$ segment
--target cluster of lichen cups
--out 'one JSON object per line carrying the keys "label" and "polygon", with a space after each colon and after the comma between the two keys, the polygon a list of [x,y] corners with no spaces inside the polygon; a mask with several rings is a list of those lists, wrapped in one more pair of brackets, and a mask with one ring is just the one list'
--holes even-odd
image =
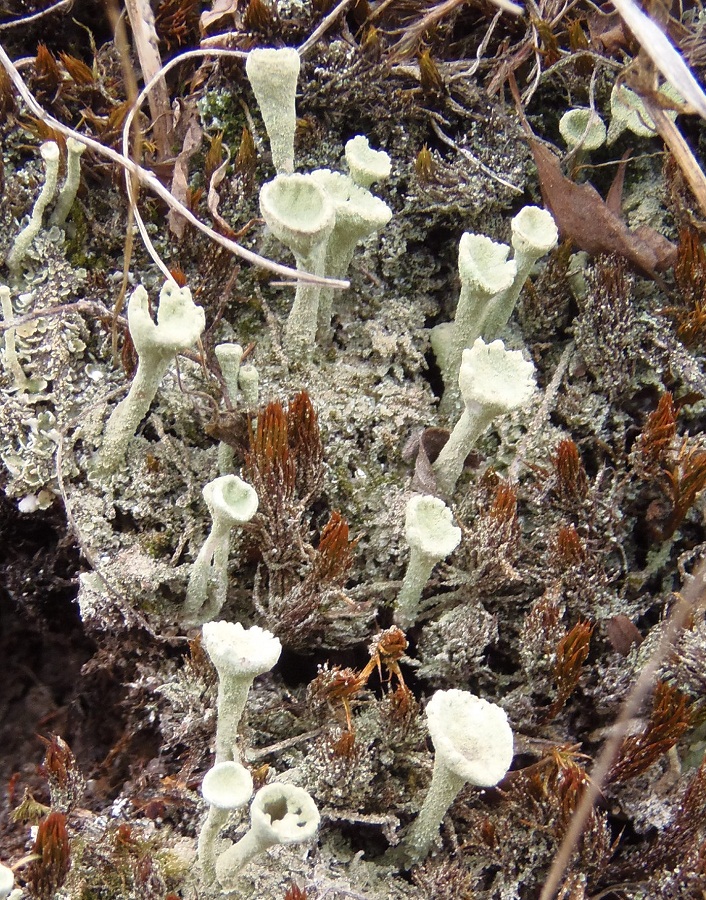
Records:
{"label": "cluster of lichen cups", "polygon": [[313,799],[303,788],[289,784],[274,782],[266,785],[257,792],[250,807],[250,828],[238,842],[225,844],[218,836],[233,813],[246,805],[253,792],[252,776],[237,758],[237,730],[254,678],[270,670],[280,657],[281,643],[269,631],[256,627],[245,629],[240,623],[208,622],[202,629],[203,645],[218,673],[217,727],[215,763],[202,780],[202,794],[209,805],[209,811],[201,829],[198,842],[199,861],[204,881],[208,886],[217,882],[225,890],[235,890],[242,869],[246,863],[272,846],[305,842],[313,839],[317,833],[320,817]]}
{"label": "cluster of lichen cups", "polygon": [[[272,233],[292,251],[298,270],[312,275],[339,278],[345,276],[358,243],[385,226],[393,214],[390,208],[368,190],[371,185],[390,175],[390,160],[386,153],[371,149],[365,136],[357,136],[347,143],[345,150],[350,175],[324,169],[304,174],[294,173],[294,136],[296,124],[295,98],[300,58],[295,50],[285,48],[280,50],[256,49],[248,55],[246,71],[260,108],[270,142],[277,177],[262,186],[260,193],[260,211]],[[318,334],[322,340],[328,334],[333,300],[333,288],[299,280],[285,329],[284,346],[292,365],[304,364],[311,358]]]}
{"label": "cluster of lichen cups", "polygon": [[[320,815],[311,796],[301,787],[274,781],[257,791],[250,808],[250,828],[235,844],[219,838],[233,813],[245,807],[253,794],[253,780],[237,754],[237,731],[254,678],[272,669],[282,652],[279,640],[265,629],[215,620],[227,597],[231,529],[250,521],[259,508],[256,491],[229,469],[232,460],[224,446],[219,451],[220,476],[204,486],[203,496],[212,518],[211,529],[192,566],[182,613],[184,623],[202,624],[203,645],[219,674],[214,765],[203,778],[202,793],[209,806],[198,840],[198,856],[205,884],[235,891],[245,863],[271,846],[313,840],[318,830]],[[451,501],[466,455],[494,419],[528,402],[534,390],[533,367],[519,352],[506,350],[501,340],[484,343],[507,323],[523,284],[536,261],[556,244],[556,228],[548,212],[527,206],[512,220],[514,259],[508,260],[509,248],[481,235],[463,234],[458,255],[462,289],[454,322],[435,328],[431,339],[444,375],[448,401],[460,392],[465,409],[433,467],[439,494]],[[318,276],[344,277],[359,242],[384,227],[392,214],[388,206],[368,190],[373,183],[390,176],[390,157],[369,147],[367,139],[359,135],[345,145],[349,176],[324,169],[307,174],[294,174],[295,99],[299,60],[295,50],[257,50],[248,54],[247,71],[269,135],[276,177],[260,189],[261,215],[274,235],[293,252],[298,270]],[[512,762],[513,736],[503,709],[465,691],[437,691],[426,706],[427,721],[436,752],[432,781],[420,813],[404,839],[402,857],[406,865],[421,861],[432,848],[445,812],[464,783],[486,787],[499,783]],[[139,363],[128,393],[111,414],[90,471],[101,479],[120,471],[132,439],[176,354],[194,347],[205,327],[205,311],[195,304],[188,289],[168,280],[161,289],[155,322],[150,315],[147,292],[139,285],[128,301],[128,325]],[[405,533],[412,554],[394,610],[395,622],[405,629],[414,626],[421,614],[423,590],[435,565],[453,552],[461,541],[461,529],[453,523],[451,511],[441,497],[416,495],[408,502]],[[333,289],[300,281],[285,330],[285,347],[293,362],[305,362],[330,325]],[[46,166],[46,181],[26,229],[19,235],[6,261],[12,273],[18,273],[56,190],[59,150],[51,142],[41,147]],[[220,344],[215,348],[231,403],[239,393],[248,406],[257,403],[257,373],[241,366],[243,351],[238,344]],[[68,175],[52,221],[64,221],[78,186],[81,145],[69,142]],[[0,866],[0,897],[8,896],[14,883],[10,869]],[[11,329],[6,336],[5,357],[13,365]],[[0,289],[7,318],[9,289]],[[13,377],[25,390],[20,369]]]}

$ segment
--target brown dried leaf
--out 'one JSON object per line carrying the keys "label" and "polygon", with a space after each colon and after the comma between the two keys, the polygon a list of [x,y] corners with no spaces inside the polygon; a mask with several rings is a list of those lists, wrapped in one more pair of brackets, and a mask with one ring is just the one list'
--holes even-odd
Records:
{"label": "brown dried leaf", "polygon": [[[437,494],[437,488],[436,479],[432,467],[441,450],[448,440],[450,434],[449,430],[436,427],[429,427],[419,433],[412,435],[403,448],[402,455],[406,462],[415,459],[415,471],[410,490],[428,494]],[[481,456],[473,449],[468,455],[464,463],[464,467],[476,468],[480,464]]]}
{"label": "brown dried leaf", "polygon": [[[220,27],[226,27],[232,24],[238,10],[238,0],[214,0],[210,11],[204,11],[201,15],[199,22],[200,31],[202,35],[206,34],[209,29],[216,24]],[[231,22],[224,22],[223,20],[231,16]]]}
{"label": "brown dried leaf", "polygon": [[606,633],[609,641],[614,650],[624,656],[627,656],[632,646],[641,644],[643,640],[641,632],[627,616],[623,614],[619,614],[607,620],[606,625]]}
{"label": "brown dried leaf", "polygon": [[[649,236],[644,228],[632,233],[619,216],[614,213],[590,184],[577,184],[563,174],[558,160],[548,148],[531,136],[529,142],[537,166],[543,200],[554,216],[562,238],[569,238],[581,249],[593,255],[604,253],[617,253],[623,256],[642,272],[651,277],[655,277],[656,273],[673,265],[676,257],[676,247],[651,229]],[[615,203],[615,193],[610,200]]]}
{"label": "brown dried leaf", "polygon": [[[195,107],[190,110],[191,119],[188,124],[181,150],[175,159],[171,187],[171,193],[178,200],[188,206],[189,202],[189,160],[200,148],[202,141],[203,133]],[[168,221],[170,230],[178,239],[182,239],[187,222],[181,215],[171,207],[168,214]]]}

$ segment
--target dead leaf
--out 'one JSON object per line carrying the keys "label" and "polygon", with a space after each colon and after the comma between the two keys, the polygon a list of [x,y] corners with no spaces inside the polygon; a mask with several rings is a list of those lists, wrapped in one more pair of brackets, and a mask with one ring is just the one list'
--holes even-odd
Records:
{"label": "dead leaf", "polygon": [[[214,0],[211,10],[204,11],[201,15],[199,22],[201,34],[205,35],[211,27],[217,24],[223,27],[235,24],[234,20],[238,10],[238,0]],[[223,23],[222,20],[228,17],[232,18],[229,23]]]}
{"label": "dead leaf", "polygon": [[[201,146],[203,133],[195,107],[192,117],[188,124],[181,150],[175,160],[171,185],[171,193],[179,201],[188,206],[189,194],[189,160]],[[182,238],[187,223],[181,214],[170,208],[168,215],[168,221],[170,230],[178,239]]]}
{"label": "dead leaf", "polygon": [[[655,278],[656,274],[672,266],[676,258],[676,247],[664,238],[650,229],[649,237],[643,228],[632,233],[619,215],[612,211],[595,189],[588,183],[578,184],[563,175],[558,158],[532,135],[528,138],[537,168],[543,201],[555,218],[562,239],[571,239],[576,246],[592,255],[604,253],[617,253],[625,257],[638,269],[650,277]],[[610,199],[615,206],[615,193]]]}
{"label": "dead leaf", "polygon": [[676,262],[677,248],[651,228],[646,232],[644,228],[631,232],[619,214],[612,209],[620,209],[621,181],[624,173],[619,167],[616,187],[609,193],[610,207],[589,183],[578,184],[564,176],[558,159],[551,150],[536,138],[526,117],[514,75],[510,72],[508,80],[518,113],[537,167],[541,193],[546,207],[552,212],[562,239],[570,239],[576,246],[592,255],[604,253],[617,253],[625,257],[638,269],[650,277],[659,281],[658,272],[671,267]]}
{"label": "dead leaf", "polygon": [[607,14],[596,9],[588,13],[587,20],[591,44],[599,53],[604,52],[611,56],[629,48],[629,41],[626,35],[624,23],[618,12],[614,11]]}
{"label": "dead leaf", "polygon": [[632,646],[641,644],[643,640],[642,634],[630,619],[625,614],[619,614],[608,619],[606,623],[606,631],[608,639],[614,650],[624,656],[627,656]]}
{"label": "dead leaf", "polygon": [[235,238],[235,233],[232,228],[218,212],[218,207],[220,203],[220,198],[217,189],[225,177],[228,164],[229,164],[229,152],[227,146],[223,145],[226,155],[224,160],[211,176],[209,184],[207,200],[207,206],[216,226],[218,231],[226,237]]}
{"label": "dead leaf", "polygon": [[[402,451],[402,458],[408,462],[415,460],[415,470],[411,486],[411,490],[426,494],[435,495],[439,494],[433,468],[433,464],[449,438],[450,432],[447,428],[429,427],[410,436]],[[477,451],[471,450],[464,462],[464,467],[477,468],[482,458]]]}

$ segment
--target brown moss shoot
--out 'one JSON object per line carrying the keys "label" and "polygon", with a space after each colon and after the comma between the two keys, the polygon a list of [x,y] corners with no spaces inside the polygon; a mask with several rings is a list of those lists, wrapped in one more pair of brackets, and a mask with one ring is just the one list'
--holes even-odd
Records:
{"label": "brown moss shoot", "polygon": [[645,727],[640,733],[626,737],[621,746],[618,756],[607,777],[607,783],[621,782],[640,774],[645,771],[664,754],[673,747],[692,724],[692,703],[687,695],[665,682],[659,682],[655,690],[651,715]]}
{"label": "brown moss shoot", "polygon": [[28,868],[28,887],[34,900],[51,900],[65,881],[70,865],[70,850],[68,834],[66,826],[66,817],[63,813],[53,811],[39,824],[32,852],[37,858],[32,861]]}
{"label": "brown moss shoot", "polygon": [[573,440],[567,439],[560,442],[552,459],[556,480],[556,489],[561,499],[570,502],[581,502],[586,498],[588,490],[588,479],[577,446]]}

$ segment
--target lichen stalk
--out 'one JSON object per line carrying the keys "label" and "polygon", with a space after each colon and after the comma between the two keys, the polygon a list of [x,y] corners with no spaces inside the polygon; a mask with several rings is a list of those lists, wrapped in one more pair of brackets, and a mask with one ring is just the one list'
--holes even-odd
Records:
{"label": "lichen stalk", "polygon": [[120,402],[111,415],[105,429],[97,466],[98,471],[108,474],[114,472],[124,460],[128,446],[142,420],[148,412],[159,386],[171,363],[174,354],[158,359],[154,356],[147,360],[140,359],[127,396]]}
{"label": "lichen stalk", "polygon": [[493,420],[494,414],[493,410],[484,409],[480,404],[472,403],[467,405],[433,466],[439,492],[446,497],[451,497],[453,493],[458,480],[461,475],[466,457],[476,442]]}
{"label": "lichen stalk", "polygon": [[412,547],[410,558],[400,591],[396,600],[394,620],[397,625],[404,629],[411,627],[415,622],[418,616],[422,592],[432,572],[437,560],[426,555]]}
{"label": "lichen stalk", "polygon": [[236,742],[237,730],[246,704],[249,691],[252,685],[253,679],[246,676],[238,677],[231,674],[224,675],[221,671],[219,675],[219,683],[217,699],[217,707],[218,711],[215,747],[215,763],[227,761],[237,761]]}
{"label": "lichen stalk", "polygon": [[444,816],[465,783],[465,779],[454,774],[435,759],[431,783],[421,809],[404,842],[404,852],[410,863],[420,862],[427,856],[438,835]]}
{"label": "lichen stalk", "polygon": [[208,536],[195,560],[188,586],[186,598],[183,609],[183,613],[187,621],[193,621],[197,616],[203,621],[209,621],[219,612],[226,600],[228,582],[227,567],[230,550],[230,538],[231,526],[227,523],[214,521]]}
{"label": "lichen stalk", "polygon": [[52,200],[56,192],[58,176],[60,156],[58,145],[53,141],[48,141],[41,145],[40,151],[45,165],[45,175],[43,187],[34,205],[29,222],[25,228],[18,234],[5,260],[7,267],[13,275],[17,275],[21,271],[24,260],[31,244],[41,229],[45,210]]}
{"label": "lichen stalk", "polygon": [[230,811],[211,805],[206,819],[202,825],[198,840],[198,858],[205,884],[210,885],[216,881],[217,840],[220,832],[227,822]]}

